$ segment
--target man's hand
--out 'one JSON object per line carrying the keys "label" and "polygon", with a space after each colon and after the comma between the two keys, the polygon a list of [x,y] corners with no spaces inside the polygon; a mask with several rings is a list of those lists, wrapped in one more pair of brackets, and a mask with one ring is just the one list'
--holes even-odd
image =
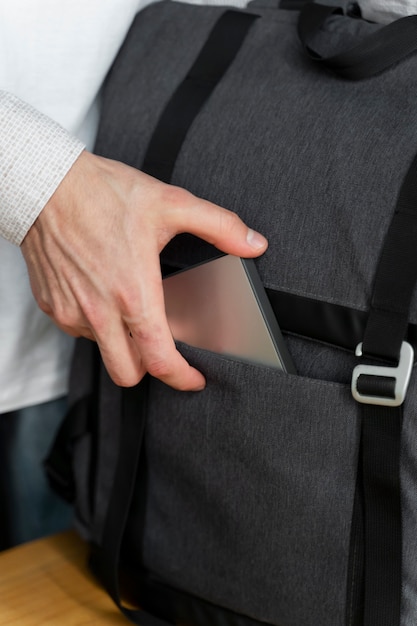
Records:
{"label": "man's hand", "polygon": [[177,233],[188,232],[203,238],[225,252],[244,257],[254,257],[264,252],[267,246],[265,238],[251,230],[233,213],[196,197],[184,190],[161,182],[124,164],[83,152],[62,182],[29,231],[21,247],[28,267],[33,292],[40,308],[52,318],[58,326],[71,335],[89,337],[97,342],[109,374],[118,385],[129,386],[136,384],[146,372],[181,390],[197,390],[203,388],[205,383],[203,375],[188,364],[176,349],[165,315],[159,256],[162,249]]}

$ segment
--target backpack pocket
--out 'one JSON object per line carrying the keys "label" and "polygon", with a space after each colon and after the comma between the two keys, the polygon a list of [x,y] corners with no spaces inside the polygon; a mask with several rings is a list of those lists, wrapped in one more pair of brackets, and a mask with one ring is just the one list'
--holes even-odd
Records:
{"label": "backpack pocket", "polygon": [[[272,368],[242,362],[181,344],[183,355],[206,376],[207,384],[205,391],[184,393],[172,389],[156,380],[151,380],[148,418],[145,441],[145,480],[130,516],[127,538],[131,558],[135,553],[146,568],[168,584],[235,611],[271,624],[302,626],[342,626],[344,619],[351,523],[358,457],[359,427],[358,410],[347,385],[287,374]],[[144,527],[143,536],[138,536],[138,526]]]}

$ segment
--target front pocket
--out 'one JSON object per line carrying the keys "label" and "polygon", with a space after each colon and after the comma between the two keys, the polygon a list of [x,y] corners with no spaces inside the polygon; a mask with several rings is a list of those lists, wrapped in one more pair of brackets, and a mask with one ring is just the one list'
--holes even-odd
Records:
{"label": "front pocket", "polygon": [[315,380],[286,374],[271,368],[244,363],[187,346],[180,347],[187,360],[203,372],[208,382],[204,392],[186,393],[176,391],[155,380],[151,380],[146,442],[146,507],[143,537],[134,539],[134,522],[129,529],[130,540],[136,543],[144,565],[169,584],[256,619],[281,626],[342,626],[344,619],[350,532],[356,474],[359,434],[358,412],[347,385]]}

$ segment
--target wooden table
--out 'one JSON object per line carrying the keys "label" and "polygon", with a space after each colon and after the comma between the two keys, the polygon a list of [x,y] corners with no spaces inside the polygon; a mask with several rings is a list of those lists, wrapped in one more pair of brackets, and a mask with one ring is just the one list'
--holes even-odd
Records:
{"label": "wooden table", "polygon": [[85,626],[103,624],[126,626],[129,622],[119,614],[112,601],[96,582],[86,567],[87,547],[74,532],[68,532],[20,546],[0,553],[0,626]]}

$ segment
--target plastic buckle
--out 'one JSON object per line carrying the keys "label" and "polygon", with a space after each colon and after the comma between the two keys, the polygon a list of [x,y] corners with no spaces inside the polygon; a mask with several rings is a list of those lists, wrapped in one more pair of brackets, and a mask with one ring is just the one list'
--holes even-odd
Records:
{"label": "plastic buckle", "polygon": [[[396,367],[365,365],[359,365],[355,367],[353,371],[351,388],[354,399],[360,403],[387,406],[400,406],[403,402],[405,398],[410,378],[413,365],[414,351],[412,347],[409,343],[404,341],[401,346],[399,362]],[[357,388],[357,382],[360,375],[387,377],[395,378],[395,387],[394,398],[364,395],[359,392]],[[359,343],[355,352],[356,356],[362,356],[362,343]]]}

